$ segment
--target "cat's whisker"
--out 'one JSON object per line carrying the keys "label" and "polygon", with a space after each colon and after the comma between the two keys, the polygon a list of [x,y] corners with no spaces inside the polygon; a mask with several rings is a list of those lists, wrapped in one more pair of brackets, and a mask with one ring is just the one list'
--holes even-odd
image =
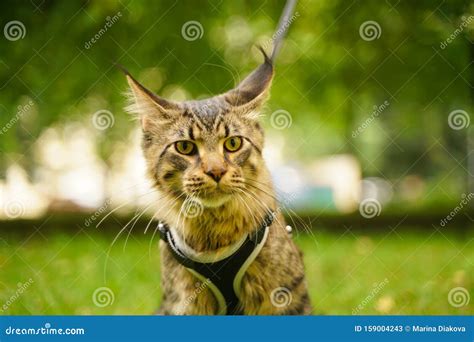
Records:
{"label": "cat's whisker", "polygon": [[146,207],[146,208],[142,210],[141,214],[138,216],[129,230],[129,231],[126,238],[124,245],[123,250],[125,253],[125,249],[129,238],[136,224],[139,220],[153,204],[151,204]]}
{"label": "cat's whisker", "polygon": [[[306,232],[312,235],[315,240],[316,240],[316,238],[310,226],[293,210],[289,208],[288,208],[279,201],[274,197],[279,203],[281,209],[286,211],[289,217],[292,221],[293,225],[297,226],[293,218],[295,216],[299,223],[298,225],[301,225]],[[259,183],[263,186],[267,187],[269,186],[265,184],[254,179],[249,179],[247,180],[253,181]],[[259,187],[253,185],[253,187],[257,188],[262,191],[265,191]]]}
{"label": "cat's whisker", "polygon": [[[239,193],[236,193],[237,197],[244,205],[248,210],[248,212],[251,217],[253,221],[255,226],[257,226],[257,222],[256,222],[254,213],[252,211],[248,205]],[[243,190],[239,189],[236,189],[242,193],[246,193]]]}
{"label": "cat's whisker", "polygon": [[[154,219],[156,218],[157,214],[159,214],[159,210],[156,210],[155,212],[150,219],[144,231],[144,234],[145,236]],[[159,201],[165,200],[165,204],[168,204],[170,200],[163,197]]]}
{"label": "cat's whisker", "polygon": [[[264,209],[268,211],[272,211],[272,209],[268,207],[268,206],[265,202],[261,201],[258,201],[254,194],[253,194],[250,192],[248,192],[248,194],[255,198],[258,205],[259,205]],[[278,217],[278,215],[275,215],[275,219],[277,223],[279,223],[280,226],[284,228],[286,226],[284,222],[280,221],[280,220]]]}
{"label": "cat's whisker", "polygon": [[241,201],[247,207],[249,215],[250,215],[254,223],[254,226],[257,227],[257,221],[255,215],[250,208],[246,203],[244,199],[240,194],[236,194]]}
{"label": "cat's whisker", "polygon": [[155,212],[151,217],[147,224],[143,234],[146,235],[147,232],[153,221],[158,213],[158,211],[155,211]]}
{"label": "cat's whisker", "polygon": [[[129,237],[135,225],[140,218],[154,203],[152,203],[143,209],[141,213],[134,216],[131,220],[128,221],[124,228],[126,228],[130,223],[134,221],[134,222],[127,236],[124,247],[124,250]],[[160,197],[157,199],[160,200],[164,198],[164,196]],[[138,217],[136,216],[138,215]]]}
{"label": "cat's whisker", "polygon": [[278,201],[278,198],[274,195],[268,191],[254,184],[248,183],[250,182],[245,182],[244,184],[262,192],[263,193],[268,196],[275,201],[279,202]]}
{"label": "cat's whisker", "polygon": [[[151,205],[141,212],[137,214],[134,215],[131,220],[129,220],[125,226],[120,230],[113,240],[107,251],[105,264],[104,269],[104,276],[105,278],[107,266],[110,253],[111,250],[115,243],[121,235],[133,221],[135,221],[134,226],[138,220],[143,214]],[[128,236],[124,246],[124,251],[125,249],[126,243],[128,239],[129,234]],[[132,230],[130,230],[129,235],[131,231]]]}
{"label": "cat's whisker", "polygon": [[[181,193],[179,196],[173,199],[169,199],[167,202],[167,204],[170,208],[166,213],[163,218],[164,219],[168,218],[167,217],[167,216],[174,207],[174,205],[184,194],[185,193]],[[157,231],[158,231],[158,227],[156,227],[153,233],[150,241],[149,244],[148,253],[149,251],[149,257],[151,260],[151,250],[153,241]]]}
{"label": "cat's whisker", "polygon": [[118,233],[113,240],[107,251],[106,256],[104,267],[104,281],[106,278],[108,261],[109,259],[110,252],[113,246],[122,233],[125,231],[129,223],[137,217],[139,215],[135,215]]}
{"label": "cat's whisker", "polygon": [[[314,234],[313,229],[307,224],[304,221],[295,211],[289,208],[288,209],[284,208],[288,213],[290,218],[293,221],[292,217],[295,216],[300,223],[303,227],[304,231],[312,236],[315,242],[319,245],[317,239],[317,238]],[[288,212],[291,211],[291,214]]]}
{"label": "cat's whisker", "polygon": [[184,200],[179,209],[179,211],[176,220],[176,224],[175,222],[176,229],[180,229],[181,228],[179,224],[181,218],[182,210],[183,212],[184,203],[187,203],[188,199],[190,195],[186,194],[186,196]]}
{"label": "cat's whisker", "polygon": [[149,255],[149,259],[151,259],[151,250],[153,241],[157,231],[159,230],[158,226],[156,227],[155,228],[149,243],[148,253]]}
{"label": "cat's whisker", "polygon": [[[253,199],[254,204],[255,204],[262,209],[263,209],[263,212],[260,213],[260,218],[259,222],[264,220],[266,215],[265,213],[272,212],[264,202],[260,201],[255,197],[248,191],[242,193],[248,196],[252,196],[249,198]],[[281,224],[279,225],[283,225],[279,222],[278,217],[275,217],[276,221],[277,222]]]}
{"label": "cat's whisker", "polygon": [[109,212],[97,223],[96,228],[98,228],[102,223],[106,219],[115,212],[120,209],[134,201],[136,201],[136,199],[146,195],[148,195],[154,192],[158,192],[156,191],[158,190],[154,189],[150,191],[145,193],[145,194],[140,195],[136,198],[134,198],[130,200],[115,208]]}
{"label": "cat's whisker", "polygon": [[[244,192],[244,193],[252,198],[256,204],[260,206],[265,212],[272,212],[274,211],[270,208],[268,206],[265,202],[258,199],[251,191],[246,191],[248,192]],[[279,221],[278,216],[275,217],[276,221],[277,222],[281,224],[279,225],[283,225],[283,223]],[[263,214],[262,217],[262,221],[264,217],[264,215]]]}

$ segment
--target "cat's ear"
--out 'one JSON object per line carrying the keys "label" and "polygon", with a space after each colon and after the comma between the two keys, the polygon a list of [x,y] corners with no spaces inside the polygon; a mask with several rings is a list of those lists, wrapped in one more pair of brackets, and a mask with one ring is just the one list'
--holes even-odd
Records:
{"label": "cat's ear", "polygon": [[230,104],[248,113],[250,113],[257,109],[264,103],[268,96],[273,76],[273,65],[271,60],[260,46],[259,50],[263,53],[264,59],[264,63],[262,64],[249,75],[235,88],[224,94],[225,100]]}
{"label": "cat's ear", "polygon": [[126,70],[122,68],[126,76],[130,89],[130,91],[126,94],[129,100],[129,104],[125,109],[127,112],[132,113],[138,116],[144,129],[151,123],[159,123],[168,121],[177,115],[179,108],[178,104],[160,97],[146,88],[135,79]]}

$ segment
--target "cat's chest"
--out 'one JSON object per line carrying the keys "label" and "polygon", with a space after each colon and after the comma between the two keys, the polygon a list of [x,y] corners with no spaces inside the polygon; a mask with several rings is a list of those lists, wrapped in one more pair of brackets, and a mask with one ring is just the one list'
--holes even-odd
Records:
{"label": "cat's chest", "polygon": [[[272,305],[272,294],[275,290],[291,282],[292,274],[298,265],[297,260],[291,252],[291,243],[287,237],[272,230],[259,252],[249,265],[244,265],[246,259],[236,267],[227,264],[218,269],[214,269],[209,277],[196,275],[193,271],[178,263],[170,253],[169,246],[163,245],[165,253],[163,275],[165,281],[168,285],[169,292],[174,293],[179,299],[171,305],[180,308],[184,308],[184,314],[197,315],[210,315],[223,312],[222,307],[228,307],[229,300],[229,286],[238,298],[239,308],[242,313],[252,315],[261,314],[276,314],[279,308]],[[243,266],[245,270],[238,278],[238,271]],[[218,281],[224,277],[226,278],[224,283]],[[210,277],[217,282],[209,281]],[[229,276],[229,269],[233,269]]]}
{"label": "cat's chest", "polygon": [[[247,271],[242,278],[238,289],[239,308],[243,313],[252,315],[259,314],[272,314],[274,308],[271,302],[270,294],[272,290],[276,285],[270,275],[260,263],[256,262],[249,266]],[[215,291],[209,286],[201,294],[202,297],[195,302],[197,314],[202,314],[211,315],[219,312],[220,307],[216,297]]]}

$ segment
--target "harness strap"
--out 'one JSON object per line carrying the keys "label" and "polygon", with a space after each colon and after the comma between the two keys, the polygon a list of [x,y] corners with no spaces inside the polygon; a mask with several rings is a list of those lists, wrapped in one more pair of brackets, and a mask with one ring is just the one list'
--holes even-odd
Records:
{"label": "harness strap", "polygon": [[179,248],[167,224],[160,222],[158,226],[161,239],[167,243],[170,251],[176,260],[200,280],[206,284],[213,293],[219,305],[219,314],[235,315],[239,315],[243,314],[240,305],[239,297],[242,278],[248,268],[258,255],[264,244],[268,235],[269,228],[271,225],[275,216],[274,212],[270,212],[266,216],[264,220],[257,230],[248,236],[241,246],[231,255],[221,260],[214,262],[200,262],[193,259],[187,255],[183,250]]}

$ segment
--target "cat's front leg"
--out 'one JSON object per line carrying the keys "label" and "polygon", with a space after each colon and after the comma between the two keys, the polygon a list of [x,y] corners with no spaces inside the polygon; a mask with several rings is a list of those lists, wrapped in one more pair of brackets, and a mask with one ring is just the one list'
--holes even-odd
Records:
{"label": "cat's front leg", "polygon": [[163,295],[158,314],[165,315],[212,315],[217,313],[217,304],[208,284],[197,279],[184,267],[176,261],[169,251],[166,245],[160,242],[161,257],[162,279],[161,284]]}
{"label": "cat's front leg", "polygon": [[211,295],[197,290],[189,293],[185,297],[179,298],[176,296],[165,295],[161,305],[157,312],[158,315],[213,315],[216,311],[215,302],[212,297],[208,296]]}

